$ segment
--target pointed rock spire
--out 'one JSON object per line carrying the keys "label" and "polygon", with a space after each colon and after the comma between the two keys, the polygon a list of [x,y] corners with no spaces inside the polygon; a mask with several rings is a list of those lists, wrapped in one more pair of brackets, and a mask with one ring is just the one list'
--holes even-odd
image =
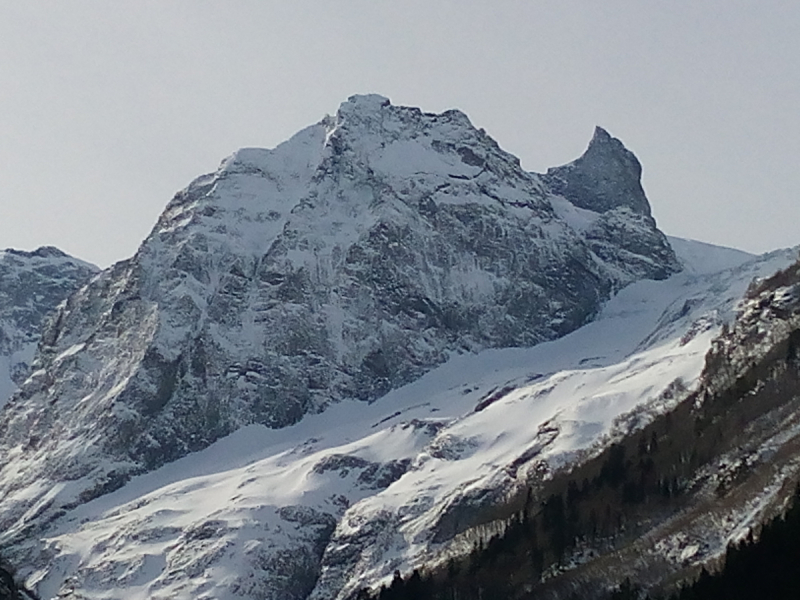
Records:
{"label": "pointed rock spire", "polygon": [[546,177],[552,189],[576,206],[598,212],[604,212],[619,207],[626,206],[639,214],[650,216],[650,206],[641,184],[641,165],[635,155],[627,149],[620,140],[611,136],[606,130],[597,126],[587,149],[581,157],[566,165],[548,169]]}

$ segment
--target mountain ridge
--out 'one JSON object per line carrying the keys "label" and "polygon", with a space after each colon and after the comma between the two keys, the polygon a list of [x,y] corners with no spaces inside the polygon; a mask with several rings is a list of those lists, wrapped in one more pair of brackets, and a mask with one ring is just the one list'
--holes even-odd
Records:
{"label": "mountain ridge", "polygon": [[705,351],[749,280],[788,260],[782,253],[766,259],[684,243],[679,257],[656,226],[640,183],[641,164],[621,143],[599,127],[582,157],[542,175],[531,173],[458,110],[433,115],[371,95],[351,97],[338,111],[271,150],[243,148],[175,195],[134,257],[111,266],[69,297],[45,327],[34,372],[0,416],[1,542],[8,556],[24,567],[22,577],[45,597],[177,597],[344,598],[362,582],[376,582],[441,550],[463,552],[464,537],[484,523],[486,507],[510,496],[530,477],[545,476],[593,453],[627,426],[622,414],[650,418],[670,409],[696,378]]}
{"label": "mountain ridge", "polygon": [[[731,268],[728,275],[709,278],[686,273],[664,282],[641,282],[623,291],[605,307],[606,316],[563,339],[530,349],[487,350],[477,357],[461,356],[414,383],[368,406],[352,400],[332,406],[324,414],[310,415],[296,425],[275,431],[253,424],[197,453],[136,478],[119,490],[74,509],[52,524],[45,542],[19,554],[40,567],[27,571],[29,586],[38,588],[44,597],[57,595],[68,572],[71,586],[85,596],[239,598],[227,582],[238,582],[240,593],[274,598],[304,598],[317,577],[309,574],[322,569],[314,598],[345,597],[357,582],[380,583],[399,567],[405,572],[420,559],[432,556],[426,551],[414,558],[436,529],[431,527],[456,509],[482,511],[478,489],[497,490],[484,498],[506,497],[503,466],[522,458],[520,474],[533,472],[555,449],[556,456],[578,442],[578,449],[605,430],[587,428],[600,414],[595,407],[614,389],[600,383],[633,374],[632,364],[648,365],[637,377],[643,383],[605,409],[606,429],[617,414],[642,404],[656,415],[681,399],[661,400],[657,379],[668,389],[676,374],[687,368],[700,372],[706,349],[721,323],[732,316],[737,293],[743,293],[753,276],[792,262],[793,252],[775,253]],[[346,581],[335,576],[338,568],[357,566],[344,560],[343,548],[371,548],[364,562]],[[530,412],[537,402],[558,408],[560,395],[574,396],[576,388],[585,390],[564,416]],[[390,476],[373,488],[379,478],[373,466],[411,460],[399,481]],[[494,390],[512,384],[513,390],[476,413],[475,407]],[[644,337],[650,348],[666,345],[658,361],[634,351]],[[411,543],[407,560],[401,564],[392,549],[405,538]],[[609,340],[623,340],[618,334],[638,323],[620,349],[610,349]],[[458,538],[444,544],[469,551],[473,538]],[[125,589],[107,573],[130,572]],[[317,544],[326,544],[326,556],[315,558]],[[720,285],[733,285],[732,291],[718,296]],[[291,595],[289,581],[306,591]],[[340,522],[331,539],[331,515]],[[604,348],[608,359],[601,360],[594,348]],[[675,321],[687,303],[692,309]],[[150,567],[166,561],[163,572]],[[721,303],[731,315],[713,308]]]}
{"label": "mountain ridge", "polygon": [[[634,215],[624,207],[607,210],[580,232],[558,218],[539,177],[526,172],[487,135],[473,128],[462,112],[425,115],[418,109],[391,106],[384,98],[369,96],[348,99],[336,115],[304,130],[274,150],[244,149],[225,160],[216,174],[197,179],[171,201],[136,256],[103,272],[86,288],[68,300],[43,336],[38,376],[28,381],[0,424],[6,449],[35,440],[37,458],[25,471],[28,482],[45,474],[35,464],[76,481],[91,474],[96,482],[68,502],[80,502],[119,486],[132,474],[151,469],[200,448],[250,422],[282,427],[347,396],[370,401],[441,363],[452,352],[496,346],[528,345],[558,336],[586,322],[613,290],[641,277],[664,277],[680,267],[651,218]],[[88,445],[77,462],[72,440]],[[60,394],[51,381],[63,381],[70,394]],[[34,423],[21,437],[18,422]]]}

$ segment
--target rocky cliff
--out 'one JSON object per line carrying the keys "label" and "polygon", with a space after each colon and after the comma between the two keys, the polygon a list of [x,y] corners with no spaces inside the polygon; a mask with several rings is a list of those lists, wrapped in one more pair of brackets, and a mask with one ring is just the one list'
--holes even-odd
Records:
{"label": "rocky cliff", "polygon": [[28,376],[45,317],[55,310],[56,306],[99,270],[95,267],[75,259],[52,247],[43,247],[31,252],[9,249],[0,251],[0,403],[4,403],[10,395]]}
{"label": "rocky cliff", "polygon": [[[640,279],[664,279],[680,270],[680,263],[654,222],[640,184],[641,166],[620,142],[599,129],[583,158],[543,176],[522,170],[518,161],[457,110],[432,115],[415,108],[394,106],[381,96],[354,96],[326,118],[272,150],[242,149],[224,161],[216,172],[199,178],[175,196],[135,255],[100,274],[61,305],[43,333],[34,372],[0,416],[0,477],[2,541],[10,546],[46,532],[55,518],[122,486],[133,477],[205,448],[220,438],[251,424],[283,429],[346,400],[370,403],[457,355],[495,348],[530,346],[565,335],[590,321],[613,293]],[[386,487],[408,467],[406,462],[378,477]],[[331,535],[330,516],[321,516],[320,527]]]}

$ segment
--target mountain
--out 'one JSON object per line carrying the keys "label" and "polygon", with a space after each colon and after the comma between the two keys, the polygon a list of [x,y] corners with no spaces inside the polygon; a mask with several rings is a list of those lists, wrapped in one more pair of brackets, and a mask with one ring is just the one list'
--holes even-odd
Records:
{"label": "mountain", "polygon": [[[796,597],[796,578],[783,570],[799,546],[790,533],[796,522],[800,475],[798,409],[798,343],[800,339],[800,263],[792,260],[795,251],[773,254],[768,260],[788,260],[788,267],[751,283],[737,307],[735,318],[714,337],[693,390],[671,391],[672,406],[665,411],[637,410],[620,417],[627,430],[607,441],[602,450],[538,481],[529,477],[527,493],[495,504],[478,530],[473,547],[442,566],[428,565],[424,576],[394,577],[390,588],[379,593],[382,600],[412,597],[419,600],[457,597],[468,600],[485,597],[539,599],[573,598],[602,599],[663,598],[697,578],[697,584],[680,593],[680,598],[729,598]],[[711,578],[707,572],[724,569],[724,576]],[[358,598],[379,597],[362,591]]]}
{"label": "mountain", "polygon": [[23,381],[27,378],[45,317],[55,310],[56,306],[100,269],[71,257],[53,247],[43,247],[31,252],[8,249],[0,251],[0,403],[4,403]]}
{"label": "mountain", "polygon": [[[606,200],[596,213],[552,194],[542,177],[529,173],[456,110],[433,116],[412,108],[394,107],[384,98],[365,95],[345,101],[336,116],[306,129],[274,150],[245,149],[227,159],[216,173],[199,178],[175,196],[135,256],[105,271],[66,303],[43,335],[37,375],[27,382],[0,422],[1,452],[16,454],[20,448],[33,448],[14,462],[25,474],[8,479],[7,526],[30,510],[47,492],[42,480],[73,482],[50,502],[49,512],[111,491],[131,477],[193,452],[248,424],[285,427],[346,397],[371,401],[423,374],[453,354],[491,347],[527,346],[565,334],[588,321],[612,292],[642,277],[663,278],[680,269],[672,251],[647,211],[630,207],[623,192],[618,206]],[[639,176],[638,164],[620,144],[592,144],[592,154],[622,155],[630,169],[614,175],[624,193]]]}
{"label": "mountain", "polygon": [[[416,381],[372,403],[349,399],[278,431],[257,424],[245,427],[205,449],[133,479],[120,489],[68,510],[50,523],[44,535],[15,545],[16,563],[28,565],[26,580],[42,596],[134,598],[305,598],[345,598],[360,587],[387,581],[396,568],[407,574],[414,566],[435,564],[470,551],[477,540],[504,529],[497,520],[507,501],[530,484],[556,482],[563,471],[595,456],[615,440],[639,440],[638,429],[682,405],[698,386],[706,354],[724,322],[734,320],[737,302],[751,282],[793,262],[792,250],[755,258],[684,241],[701,260],[665,281],[644,281],[630,285],[612,299],[593,322],[560,339],[530,348],[494,350],[456,357]],[[709,273],[702,264],[731,264],[721,272]],[[680,538],[672,555],[682,565]]]}
{"label": "mountain", "polygon": [[194,598],[342,599],[420,565],[436,566],[469,553],[478,538],[502,531],[521,494],[540,494],[570,470],[589,464],[615,444],[680,407],[701,388],[704,357],[751,282],[791,263],[792,251],[758,257],[665,236],[657,228],[640,183],[641,165],[620,142],[598,127],[583,157],[543,174],[528,173],[460,111],[430,114],[374,96],[353,96],[336,112],[272,150],[242,149],[174,197],[135,256],[98,274],[61,304],[42,332],[33,372],[0,414],[0,554],[17,569],[16,577],[44,598]]}

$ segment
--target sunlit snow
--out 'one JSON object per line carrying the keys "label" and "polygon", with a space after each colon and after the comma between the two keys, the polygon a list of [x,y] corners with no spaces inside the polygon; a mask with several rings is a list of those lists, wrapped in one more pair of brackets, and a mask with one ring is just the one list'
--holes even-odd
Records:
{"label": "sunlit snow", "polygon": [[[272,598],[259,584],[260,572],[284,551],[300,552],[315,542],[311,530],[324,526],[326,514],[338,523],[327,553],[343,550],[361,540],[349,562],[339,563],[323,560],[324,570],[310,598],[319,600],[345,596],[357,586],[387,578],[394,569],[408,570],[443,547],[433,540],[433,527],[450,504],[479,489],[511,491],[526,481],[534,464],[553,470],[564,467],[580,453],[596,451],[619,435],[669,408],[681,395],[663,393],[676,382],[691,390],[703,366],[703,357],[722,322],[731,318],[737,302],[752,279],[767,275],[796,258],[792,250],[756,258],[736,251],[673,238],[672,243],[687,270],[664,281],[643,281],[630,285],[609,301],[596,320],[562,339],[525,349],[494,350],[456,357],[420,379],[369,404],[353,401],[341,402],[282,430],[250,425],[196,453],[133,480],[119,490],[73,509],[57,522],[42,551],[49,555],[48,567],[29,574],[27,581],[44,599],[57,595],[67,577],[86,599],[202,598],[231,599],[247,593]],[[407,460],[405,473],[386,487],[376,486],[364,474],[368,465],[385,465]]]}

